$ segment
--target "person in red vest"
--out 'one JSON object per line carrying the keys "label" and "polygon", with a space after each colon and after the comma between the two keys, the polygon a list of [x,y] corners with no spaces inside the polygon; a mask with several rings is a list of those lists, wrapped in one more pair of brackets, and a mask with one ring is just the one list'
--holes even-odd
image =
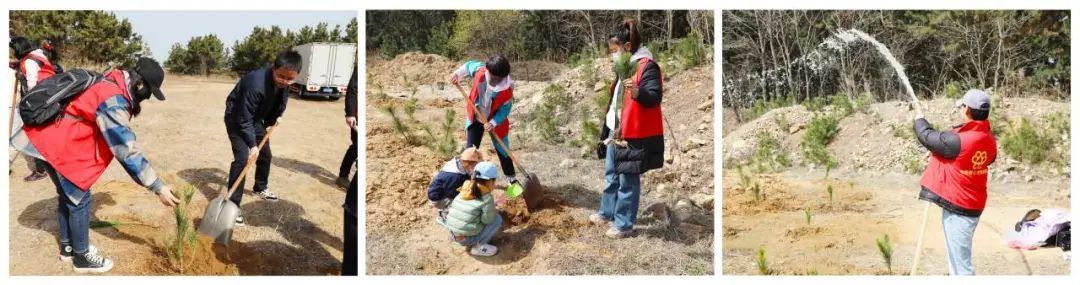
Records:
{"label": "person in red vest", "polygon": [[103,79],[93,84],[69,101],[56,121],[45,125],[26,125],[11,138],[12,145],[25,154],[46,161],[46,167],[58,194],[58,220],[59,224],[60,256],[61,260],[70,260],[76,273],[101,273],[109,271],[113,266],[112,260],[104,257],[89,241],[89,227],[93,198],[91,187],[100,177],[114,158],[135,181],[156,195],[162,204],[172,208],[180,201],[171,193],[171,187],[156,175],[149,162],[135,145],[136,136],[131,127],[131,120],[140,114],[142,102],[154,96],[161,101],[165,98],[160,88],[164,80],[164,71],[156,61],[148,58],[139,58],[133,68],[106,72]]}
{"label": "person in red vest", "polygon": [[961,109],[964,115],[965,123],[946,131],[936,131],[919,111],[915,118],[914,128],[918,141],[931,152],[928,165],[922,174],[919,198],[942,207],[942,222],[949,263],[949,271],[951,275],[975,275],[971,259],[973,235],[987,201],[987,185],[989,166],[996,160],[997,146],[988,118],[991,110],[991,101],[989,96],[981,90],[969,90],[956,104],[957,108]]}
{"label": "person in red vest", "polygon": [[[461,80],[467,77],[472,79],[471,89],[468,100],[475,108],[466,108],[466,148],[479,147],[485,132],[493,131],[506,147],[510,147],[509,135],[511,124],[509,119],[513,98],[513,80],[510,76],[511,66],[508,59],[502,55],[496,55],[489,58],[486,62],[476,61],[468,61],[451,74],[450,81],[454,84],[460,84]],[[494,144],[500,161],[500,166],[509,184],[517,183],[513,161],[501,146]],[[472,110],[480,111],[488,121],[482,123]]]}
{"label": "person in red vest", "polygon": [[[55,56],[46,53],[46,49],[33,46],[32,42],[24,37],[14,37],[9,41],[9,46],[14,53],[17,61],[13,67],[16,71],[19,85],[23,96],[40,82],[58,73],[57,67],[50,58]],[[23,181],[36,181],[47,177],[43,161],[30,157],[26,157],[31,174],[25,177]],[[13,126],[14,129],[19,126]]]}
{"label": "person in red vest", "polygon": [[[595,224],[605,225],[613,222],[606,235],[612,238],[626,237],[633,232],[640,201],[640,175],[650,170],[664,167],[664,134],[661,104],[663,93],[661,70],[648,49],[641,45],[642,39],[638,32],[637,21],[629,19],[616,27],[608,37],[608,50],[613,59],[617,59],[624,53],[631,53],[630,59],[637,65],[636,72],[629,78],[622,78],[614,81],[609,90],[611,97],[605,118],[605,122],[598,146],[598,156],[605,160],[605,183],[598,212],[590,215],[589,220]],[[624,94],[615,94],[621,88]]]}

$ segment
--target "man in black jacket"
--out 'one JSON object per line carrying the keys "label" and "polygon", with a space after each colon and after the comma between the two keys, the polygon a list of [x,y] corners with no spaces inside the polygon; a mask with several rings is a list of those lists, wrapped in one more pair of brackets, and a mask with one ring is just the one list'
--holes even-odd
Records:
{"label": "man in black jacket", "polygon": [[341,187],[346,187],[349,183],[349,179],[353,166],[357,159],[357,141],[358,137],[357,126],[357,75],[357,71],[354,67],[352,78],[349,83],[345,98],[345,112],[346,122],[350,129],[352,143],[348,149],[340,165],[338,176],[336,183]]}
{"label": "man in black jacket", "polygon": [[[258,149],[258,144],[266,133],[267,127],[275,125],[286,108],[288,97],[287,89],[297,76],[302,67],[302,58],[296,51],[286,50],[277,54],[272,66],[254,70],[242,77],[227,97],[224,120],[234,156],[230,169],[228,183],[229,187],[238,179],[245,175],[241,172],[248,161],[256,160],[255,184],[253,188],[255,195],[265,200],[275,201],[279,198],[267,188],[268,180],[272,157],[269,140],[262,149]],[[230,200],[240,205],[243,194],[243,180],[237,190],[232,194]],[[244,219],[242,215],[235,220],[238,225],[244,225]]]}
{"label": "man in black jacket", "polygon": [[346,104],[345,108],[346,122],[351,130],[352,144],[348,150],[342,163],[340,175],[338,181],[348,181],[344,206],[344,240],[342,270],[342,276],[356,276],[358,272],[358,229],[357,198],[358,185],[354,175],[350,181],[348,178],[352,165],[356,163],[357,157],[357,139],[358,134],[356,129],[357,105],[357,68],[353,73],[346,92]]}

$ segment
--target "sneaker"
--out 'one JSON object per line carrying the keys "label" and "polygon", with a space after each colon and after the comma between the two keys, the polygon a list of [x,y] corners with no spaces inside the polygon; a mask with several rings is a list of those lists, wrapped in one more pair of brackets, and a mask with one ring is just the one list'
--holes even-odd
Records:
{"label": "sneaker", "polygon": [[28,182],[37,181],[45,178],[48,177],[48,173],[41,171],[43,172],[33,172],[29,175],[24,178],[24,181]]}
{"label": "sneaker", "polygon": [[474,246],[470,250],[470,254],[476,256],[481,256],[488,257],[496,255],[498,251],[498,249],[496,246],[488,244],[479,244]]}
{"label": "sneaker", "polygon": [[74,254],[73,263],[73,268],[76,273],[101,273],[108,272],[113,267],[113,263],[111,260],[100,255],[96,252],[89,252],[82,254]]}
{"label": "sneaker", "polygon": [[614,239],[619,239],[624,238],[630,235],[633,231],[632,229],[628,230],[620,230],[615,227],[611,227],[605,234],[607,236]]}
{"label": "sneaker", "polygon": [[277,195],[269,190],[264,190],[262,191],[256,191],[255,190],[254,195],[264,200],[276,201],[278,199]]}
{"label": "sneaker", "polygon": [[[66,244],[62,244],[60,254],[60,260],[67,262],[71,261],[74,255],[73,248],[71,245]],[[98,251],[96,247],[92,245],[88,245],[88,253],[97,254]]]}
{"label": "sneaker", "polygon": [[241,226],[245,225],[245,220],[243,216],[241,215],[242,216],[238,216],[235,220],[235,225],[237,226]]}
{"label": "sneaker", "polygon": [[609,221],[610,220],[598,213],[594,213],[588,217],[589,221],[593,224],[600,225],[606,225]]}

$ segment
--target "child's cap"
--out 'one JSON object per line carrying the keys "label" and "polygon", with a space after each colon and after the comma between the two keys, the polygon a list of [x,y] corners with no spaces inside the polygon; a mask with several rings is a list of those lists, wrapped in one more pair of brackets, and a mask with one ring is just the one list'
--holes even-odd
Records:
{"label": "child's cap", "polygon": [[475,177],[479,179],[490,180],[497,179],[498,175],[497,167],[494,163],[485,161],[486,162],[481,162],[474,167]]}

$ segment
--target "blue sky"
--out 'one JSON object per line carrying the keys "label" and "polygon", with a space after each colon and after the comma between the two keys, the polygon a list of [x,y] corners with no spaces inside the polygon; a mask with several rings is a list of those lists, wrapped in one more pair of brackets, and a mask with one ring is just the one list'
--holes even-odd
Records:
{"label": "blue sky", "polygon": [[226,48],[230,48],[234,42],[248,35],[255,26],[268,27],[274,25],[294,31],[304,26],[313,26],[321,22],[329,23],[331,30],[334,25],[341,25],[343,30],[350,20],[358,15],[356,11],[111,11],[121,18],[126,18],[131,22],[136,33],[140,34],[148,45],[154,58],[163,61],[167,58],[170,47],[175,43],[185,43],[192,37],[215,33],[222,41]]}

